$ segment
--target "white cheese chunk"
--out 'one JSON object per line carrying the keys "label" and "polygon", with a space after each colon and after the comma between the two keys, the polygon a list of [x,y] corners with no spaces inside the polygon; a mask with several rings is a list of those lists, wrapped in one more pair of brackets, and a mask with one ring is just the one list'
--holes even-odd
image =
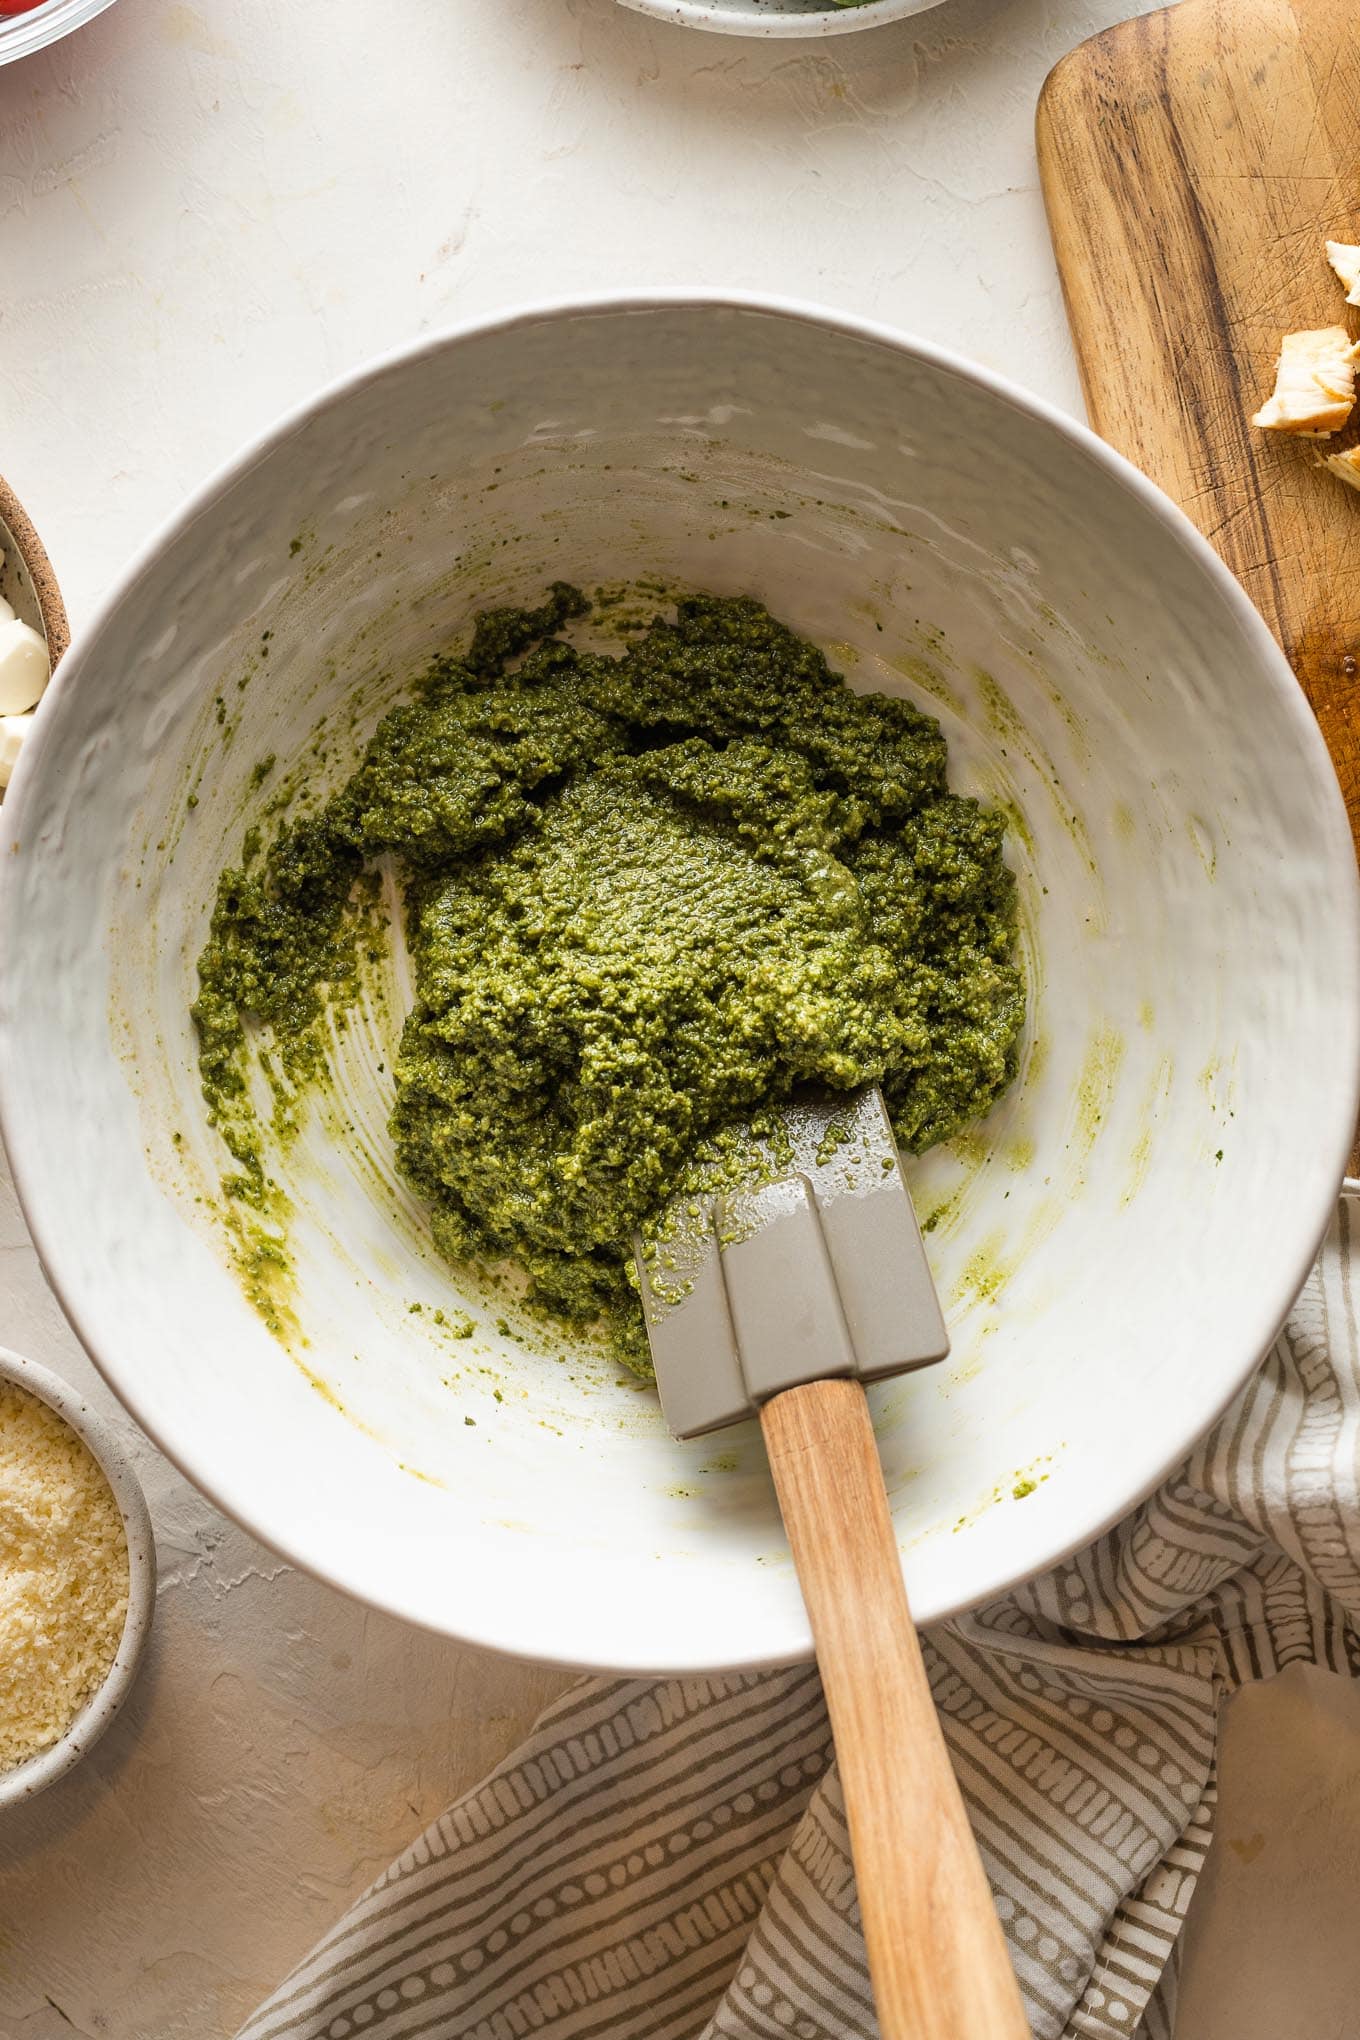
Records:
{"label": "white cheese chunk", "polygon": [[18,759],[23,742],[34,721],[31,713],[0,717],[0,790],[7,787]]}
{"label": "white cheese chunk", "polygon": [[1341,452],[1324,456],[1323,465],[1341,480],[1360,492],[1360,444]]}
{"label": "white cheese chunk", "polygon": [[1352,344],[1344,327],[1289,333],[1283,336],[1274,393],[1251,421],[1260,429],[1323,437],[1344,427],[1355,403],[1355,365],[1360,356],[1360,348]]}
{"label": "white cheese chunk", "polygon": [[1347,303],[1360,306],[1360,246],[1330,241],[1325,243],[1327,259],[1334,272],[1347,292]]}
{"label": "white cheese chunk", "polygon": [[50,664],[45,639],[27,624],[14,618],[0,621],[0,716],[12,716],[31,709],[41,697],[50,676]]}

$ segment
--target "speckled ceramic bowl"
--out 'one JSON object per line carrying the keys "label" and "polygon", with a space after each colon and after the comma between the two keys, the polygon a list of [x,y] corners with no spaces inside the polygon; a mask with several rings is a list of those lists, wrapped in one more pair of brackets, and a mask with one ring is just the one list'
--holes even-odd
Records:
{"label": "speckled ceramic bowl", "polygon": [[54,668],[66,649],[70,638],[67,614],[55,572],[31,519],[9,484],[0,476],[0,594],[20,618],[46,637],[50,662]]}
{"label": "speckled ceramic bowl", "polygon": [[[582,1665],[655,1670],[766,1664],[807,1654],[810,1638],[754,1426],[684,1447],[667,1439],[653,1397],[589,1351],[541,1352],[496,1329],[503,1305],[438,1261],[421,1210],[395,1181],[386,1126],[393,1041],[409,994],[390,969],[335,1044],[333,1081],[274,1170],[292,1202],[285,1318],[273,1334],[251,1307],[216,1193],[223,1157],[204,1122],[189,1009],[216,876],[274,787],[296,767],[331,785],[428,656],[462,640],[479,605],[537,599],[550,579],[635,580],[755,593],[825,649],[854,686],[910,695],[942,720],[956,787],[1008,805],[1031,1009],[1019,1080],[985,1125],[909,1167],[954,1345],[947,1365],[875,1391],[876,1421],[911,1593],[927,1622],[991,1596],[1099,1534],[1172,1468],[1247,1378],[1303,1280],[1341,1177],[1360,1071],[1360,942],[1354,857],[1330,762],[1288,667],[1238,587],[1180,513],[1082,428],[953,357],[885,330],[790,305],[673,297],[554,306],[427,340],[323,393],[212,480],[133,565],[61,666],[0,821],[0,1109],[16,1180],[48,1273],[89,1349],[150,1434],[216,1501],[289,1557],[372,1603],[484,1646]],[[478,1320],[470,1341],[438,1323],[459,1307]]]}
{"label": "speckled ceramic bowl", "polygon": [[0,1773],[0,1812],[29,1798],[63,1776],[93,1747],[118,1713],[136,1677],[150,1631],[155,1606],[156,1568],[154,1537],[145,1499],[135,1472],[112,1431],[75,1390],[50,1372],[7,1348],[0,1348],[0,1383],[13,1382],[53,1409],[84,1442],[106,1476],[123,1520],[129,1559],[129,1601],[121,1643],[104,1680],[57,1742],[19,1766]]}
{"label": "speckled ceramic bowl", "polygon": [[940,0],[862,0],[862,4],[847,7],[825,6],[817,0],[622,0],[622,4],[639,12],[686,27],[746,36],[811,39],[863,30],[923,13],[940,4]]}

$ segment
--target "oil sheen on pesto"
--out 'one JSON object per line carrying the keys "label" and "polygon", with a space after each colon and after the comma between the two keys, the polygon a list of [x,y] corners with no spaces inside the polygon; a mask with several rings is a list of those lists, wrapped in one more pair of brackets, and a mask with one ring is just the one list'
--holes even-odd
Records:
{"label": "oil sheen on pesto", "polygon": [[570,1325],[600,1322],[621,1357],[646,1372],[646,1340],[631,1275],[631,1235],[651,1228],[672,1194],[714,1180],[745,1122],[769,1125],[770,1111],[802,1083],[847,1090],[879,1082],[903,1147],[922,1151],[985,1113],[1012,1076],[1024,1005],[1001,817],[946,788],[946,747],[937,723],[902,700],[852,694],[819,653],[750,600],[693,597],[611,656],[576,649],[560,633],[588,604],[561,585],[541,609],[484,614],[464,655],[437,660],[408,703],[389,712],[344,789],[221,877],[195,1005],[205,1099],[235,1161],[226,1187],[247,1202],[267,1196],[263,1143],[249,1100],[247,1022],[262,1025],[278,1133],[287,1134],[296,1093],[324,1069],[323,1021],[354,1000],[364,948],[375,943],[373,864],[390,854],[401,877],[416,991],[394,1071],[391,1122],[400,1172],[428,1206],[437,1246],[452,1260],[518,1264],[533,1305]]}

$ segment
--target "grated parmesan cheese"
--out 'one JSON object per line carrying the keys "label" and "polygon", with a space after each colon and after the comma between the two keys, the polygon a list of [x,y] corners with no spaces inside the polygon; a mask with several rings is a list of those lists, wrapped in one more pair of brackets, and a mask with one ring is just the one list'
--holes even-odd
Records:
{"label": "grated parmesan cheese", "polygon": [[127,1614],[129,1572],[125,1533],[120,1513],[104,1473],[84,1443],[52,1408],[13,1383],[0,1382],[0,1771],[11,1769],[55,1743],[102,1683],[117,1652]]}

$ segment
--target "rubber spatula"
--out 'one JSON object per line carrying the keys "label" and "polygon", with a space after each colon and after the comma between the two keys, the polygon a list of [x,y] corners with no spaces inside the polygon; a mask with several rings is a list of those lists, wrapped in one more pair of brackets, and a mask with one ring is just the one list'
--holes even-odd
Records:
{"label": "rubber spatula", "polygon": [[676,1200],[654,1241],[636,1254],[662,1410],[673,1435],[686,1440],[757,1414],[811,1625],[836,1748],[882,2040],[1025,2040],[1028,2029],[993,1900],[938,1724],[909,1604],[863,1384],[931,1364],[947,1356],[948,1339],[881,1095],[875,1088],[849,1097],[807,1097],[785,1111],[787,1134],[770,1163],[721,1196]]}

